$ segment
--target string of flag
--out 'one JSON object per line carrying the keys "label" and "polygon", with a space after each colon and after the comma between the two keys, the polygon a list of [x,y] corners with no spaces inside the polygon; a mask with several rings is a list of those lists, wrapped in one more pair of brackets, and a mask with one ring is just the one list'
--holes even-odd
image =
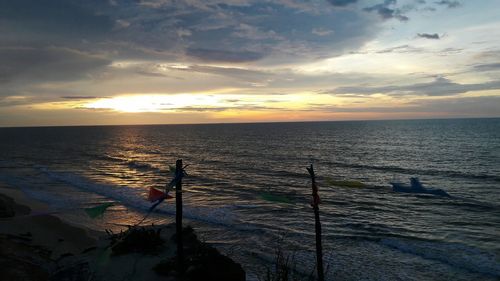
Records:
{"label": "string of flag", "polygon": [[[147,197],[147,201],[154,204],[149,207],[145,216],[136,225],[142,223],[155,209],[159,205],[166,200],[176,198],[168,193],[171,191],[175,191],[176,184],[187,174],[184,169],[187,165],[177,174],[175,166],[169,165],[169,170],[174,176],[170,182],[166,184],[165,191],[160,190],[154,187],[150,187]],[[104,213],[111,207],[115,205],[115,203],[107,202],[96,206],[83,209],[87,216],[93,219],[103,217]],[[283,195],[280,195],[269,192],[262,192],[258,196],[263,200],[275,203],[292,204],[297,203],[293,199]],[[363,184],[359,182],[349,181],[335,181],[330,178],[326,178],[326,183],[332,185],[355,187],[363,186]],[[317,194],[313,198],[311,205],[316,205],[322,202]],[[27,216],[33,216],[45,214],[46,213],[33,213]],[[58,213],[56,212],[51,212],[51,214]]]}
{"label": "string of flag", "polygon": [[[186,165],[180,173],[176,173],[176,169],[175,166],[169,166],[169,170],[174,176],[172,180],[167,184],[164,191],[159,190],[154,187],[150,187],[147,198],[147,200],[153,204],[148,210],[146,215],[138,224],[145,220],[154,209],[165,200],[175,198],[168,193],[171,191],[175,191],[175,187],[178,182],[187,174],[184,169],[189,165]],[[116,204],[111,202],[107,202],[92,207],[82,208],[88,217],[94,219],[102,217],[108,209]],[[63,212],[60,210],[56,211],[32,212],[30,214],[18,216],[8,219],[16,219],[24,217],[29,217],[45,215],[57,214]]]}
{"label": "string of flag", "polygon": [[185,168],[190,165],[185,165],[187,166],[182,167],[181,171],[177,171],[175,167],[169,166],[170,173],[174,173],[174,178],[166,185],[165,192],[159,190],[151,187],[149,192],[148,199],[151,203],[155,202],[148,210],[146,214],[136,225],[140,224],[153,212],[155,208],[165,200],[173,198],[168,192],[175,190],[175,186],[181,181],[184,176],[188,176],[185,170]]}

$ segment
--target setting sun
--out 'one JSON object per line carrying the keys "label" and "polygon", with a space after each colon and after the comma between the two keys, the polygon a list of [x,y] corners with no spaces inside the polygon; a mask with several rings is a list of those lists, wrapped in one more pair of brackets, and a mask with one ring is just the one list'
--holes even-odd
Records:
{"label": "setting sun", "polygon": [[109,98],[105,98],[94,101],[84,105],[85,108],[92,109],[109,109],[122,112],[153,112],[170,111],[185,108],[191,108],[204,107],[211,108],[219,106],[222,104],[221,98],[210,95],[176,94],[178,95],[142,95],[120,96]]}

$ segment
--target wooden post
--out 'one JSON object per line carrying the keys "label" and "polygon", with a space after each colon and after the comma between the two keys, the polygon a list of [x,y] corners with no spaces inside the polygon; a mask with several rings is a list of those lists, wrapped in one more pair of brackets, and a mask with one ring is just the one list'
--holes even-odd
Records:
{"label": "wooden post", "polygon": [[311,177],[312,183],[312,194],[313,200],[311,204],[313,208],[315,217],[315,222],[316,244],[317,268],[318,281],[324,281],[323,259],[322,248],[322,241],[321,226],[319,214],[319,205],[320,201],[318,193],[318,190],[315,179],[315,175],[312,163],[307,169]]}
{"label": "wooden post", "polygon": [[177,248],[177,261],[178,271],[182,276],[184,269],[184,259],[183,250],[182,227],[182,179],[184,171],[183,170],[182,159],[176,160],[175,178],[178,178],[176,185],[176,226]]}

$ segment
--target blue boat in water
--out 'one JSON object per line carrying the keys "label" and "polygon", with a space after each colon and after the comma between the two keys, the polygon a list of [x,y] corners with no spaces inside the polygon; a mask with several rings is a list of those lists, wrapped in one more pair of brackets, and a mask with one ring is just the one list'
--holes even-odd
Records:
{"label": "blue boat in water", "polygon": [[404,183],[393,181],[389,183],[393,186],[393,191],[398,192],[410,193],[429,194],[448,197],[451,197],[448,193],[441,189],[427,188],[425,188],[417,177],[411,177],[410,180],[410,185]]}

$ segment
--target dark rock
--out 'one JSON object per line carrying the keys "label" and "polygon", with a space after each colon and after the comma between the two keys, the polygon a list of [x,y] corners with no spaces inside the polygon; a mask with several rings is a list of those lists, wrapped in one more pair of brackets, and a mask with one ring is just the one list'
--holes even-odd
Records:
{"label": "dark rock", "polygon": [[1,195],[0,196],[0,218],[2,218],[13,217],[15,214],[15,210],[13,205],[15,204],[13,200],[11,198]]}
{"label": "dark rock", "polygon": [[153,270],[158,274],[164,276],[168,276],[175,275],[177,267],[177,264],[175,258],[167,260],[161,262],[153,267]]}
{"label": "dark rock", "polygon": [[43,281],[48,280],[49,274],[45,269],[38,265],[24,260],[18,259],[15,257],[0,257],[0,280],[12,280],[35,281]]}
{"label": "dark rock", "polygon": [[119,234],[115,234],[111,235],[111,243],[112,247],[111,248],[114,255],[118,255],[130,253],[134,253],[155,254],[161,251],[161,247],[165,242],[160,235],[161,229],[135,228],[135,227]]}
{"label": "dark rock", "polygon": [[2,194],[0,194],[0,218],[6,218],[15,216],[17,214],[27,214],[30,212],[30,208],[25,206],[20,205],[15,203],[15,201],[11,198]]}
{"label": "dark rock", "polygon": [[194,256],[189,257],[188,266],[188,270],[185,275],[186,280],[192,280],[190,281],[201,280],[235,281],[244,280],[246,279],[245,273],[242,267],[228,257],[221,254],[214,248],[206,244],[202,244]]}
{"label": "dark rock", "polygon": [[[190,226],[183,229],[183,239],[185,260],[184,265],[185,271],[183,275],[183,280],[190,281],[207,280],[230,281],[243,281],[246,277],[245,272],[241,266],[226,256],[219,253],[218,250],[205,243],[199,241],[194,231]],[[157,274],[165,276],[178,276],[178,269],[176,259],[174,258],[160,263],[153,268]],[[172,239],[176,240],[175,234]]]}

